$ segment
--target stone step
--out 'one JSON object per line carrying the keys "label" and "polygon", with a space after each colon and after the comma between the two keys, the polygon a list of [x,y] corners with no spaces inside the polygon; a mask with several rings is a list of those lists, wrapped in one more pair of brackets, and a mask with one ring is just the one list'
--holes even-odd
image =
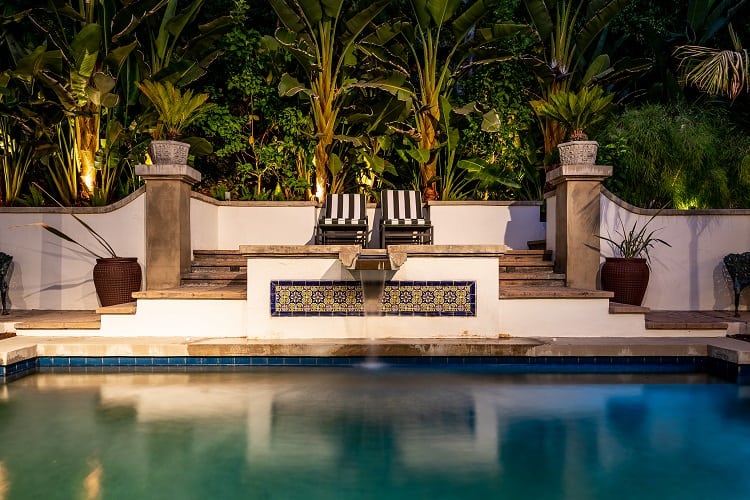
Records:
{"label": "stone step", "polygon": [[500,287],[523,286],[546,286],[561,287],[565,286],[565,275],[551,272],[532,272],[528,273],[506,272],[499,274],[499,283]]}
{"label": "stone step", "polygon": [[567,287],[545,286],[514,286],[510,287],[500,288],[499,299],[546,299],[548,298],[587,299],[595,298],[608,299],[615,295],[611,292],[596,290],[580,289]]}
{"label": "stone step", "polygon": [[238,250],[224,250],[220,249],[216,250],[202,250],[193,250],[193,259],[208,258],[212,258],[218,256],[230,257],[234,256],[242,258],[242,256]]}
{"label": "stone step", "polygon": [[624,304],[610,301],[609,308],[609,314],[645,314],[651,311],[648,307],[638,306],[628,304]]}
{"label": "stone step", "polygon": [[544,261],[535,262],[533,261],[526,262],[519,261],[518,263],[514,263],[510,265],[506,265],[500,264],[499,269],[500,273],[512,273],[516,272],[527,273],[550,273],[554,271],[554,266],[552,262]]}
{"label": "stone step", "polygon": [[246,273],[222,272],[192,272],[181,277],[181,284],[184,286],[224,286],[229,285],[246,286]]}
{"label": "stone step", "polygon": [[245,300],[247,292],[246,286],[229,285],[221,286],[207,286],[189,286],[160,290],[155,290],[136,292],[132,295],[137,299],[210,299],[233,300]]}
{"label": "stone step", "polygon": [[220,272],[228,272],[239,273],[237,272],[245,273],[247,269],[245,265],[238,265],[235,263],[223,263],[227,265],[220,264],[214,265],[197,265],[194,263],[191,267],[191,272],[205,273]]}
{"label": "stone step", "polygon": [[505,258],[507,259],[512,258],[541,258],[547,260],[551,259],[552,252],[549,250],[507,250],[500,258]]}
{"label": "stone step", "polygon": [[246,286],[247,259],[237,250],[220,249],[216,250],[193,250],[193,260],[190,273],[181,276],[181,284],[190,288],[205,287]]}
{"label": "stone step", "polygon": [[95,312],[99,315],[109,314],[112,315],[131,315],[136,313],[136,301],[132,302],[110,306],[102,307],[97,308]]}

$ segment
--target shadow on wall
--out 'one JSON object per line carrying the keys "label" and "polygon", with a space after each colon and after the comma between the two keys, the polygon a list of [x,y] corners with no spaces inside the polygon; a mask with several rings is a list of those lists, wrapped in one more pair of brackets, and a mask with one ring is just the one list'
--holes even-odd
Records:
{"label": "shadow on wall", "polygon": [[[528,248],[529,241],[542,240],[546,239],[546,222],[541,221],[541,210],[534,211],[528,210],[528,207],[516,207],[510,206],[508,209],[509,219],[506,225],[502,240],[509,248],[523,250]],[[529,231],[529,227],[535,227],[535,231]]]}
{"label": "shadow on wall", "polygon": [[[722,310],[733,309],[734,305],[734,298],[732,281],[722,260],[715,267],[713,273],[714,291],[715,289],[713,310]],[[740,298],[740,308],[743,307],[742,295]]]}

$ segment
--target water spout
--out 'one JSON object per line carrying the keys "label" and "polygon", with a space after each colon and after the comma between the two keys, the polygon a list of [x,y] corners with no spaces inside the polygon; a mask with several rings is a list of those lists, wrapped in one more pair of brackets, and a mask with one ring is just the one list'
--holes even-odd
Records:
{"label": "water spout", "polygon": [[[383,315],[383,298],[385,285],[392,277],[396,271],[393,267],[389,257],[384,250],[363,250],[354,260],[349,270],[352,275],[360,281],[362,291],[363,325],[363,338],[367,339],[370,344],[374,343],[375,336],[368,331],[372,326],[371,318]],[[382,368],[384,364],[379,361],[373,345],[367,348],[368,353],[362,367],[370,369]]]}

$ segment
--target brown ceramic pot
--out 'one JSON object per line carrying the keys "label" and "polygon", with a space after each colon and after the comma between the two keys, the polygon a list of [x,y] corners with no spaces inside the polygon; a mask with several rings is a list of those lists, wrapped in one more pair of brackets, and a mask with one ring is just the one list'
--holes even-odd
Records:
{"label": "brown ceramic pot", "polygon": [[136,258],[104,258],[98,259],[93,271],[94,285],[102,307],[133,302],[132,293],[141,289],[142,272]]}
{"label": "brown ceramic pot", "polygon": [[614,292],[613,302],[641,306],[649,280],[649,269],[646,259],[641,258],[635,259],[613,258],[607,258],[601,270],[601,281],[603,290]]}

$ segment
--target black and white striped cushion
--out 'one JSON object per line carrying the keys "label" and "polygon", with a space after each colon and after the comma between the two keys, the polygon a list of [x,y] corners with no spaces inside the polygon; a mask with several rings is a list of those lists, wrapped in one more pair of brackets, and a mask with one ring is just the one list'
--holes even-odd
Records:
{"label": "black and white striped cushion", "polygon": [[325,225],[363,225],[367,224],[366,219],[358,219],[336,218],[324,218],[320,219],[319,223]]}
{"label": "black and white striped cushion", "polygon": [[366,210],[365,197],[360,194],[327,194],[325,205],[321,211],[319,222],[326,224],[349,224],[366,223]]}
{"label": "black and white striped cushion", "polygon": [[391,220],[424,220],[422,212],[422,205],[419,191],[399,190],[383,190],[381,194],[382,218],[384,221]]}
{"label": "black and white striped cushion", "polygon": [[430,225],[430,222],[425,219],[387,219],[383,221],[383,225],[406,225],[425,226]]}

